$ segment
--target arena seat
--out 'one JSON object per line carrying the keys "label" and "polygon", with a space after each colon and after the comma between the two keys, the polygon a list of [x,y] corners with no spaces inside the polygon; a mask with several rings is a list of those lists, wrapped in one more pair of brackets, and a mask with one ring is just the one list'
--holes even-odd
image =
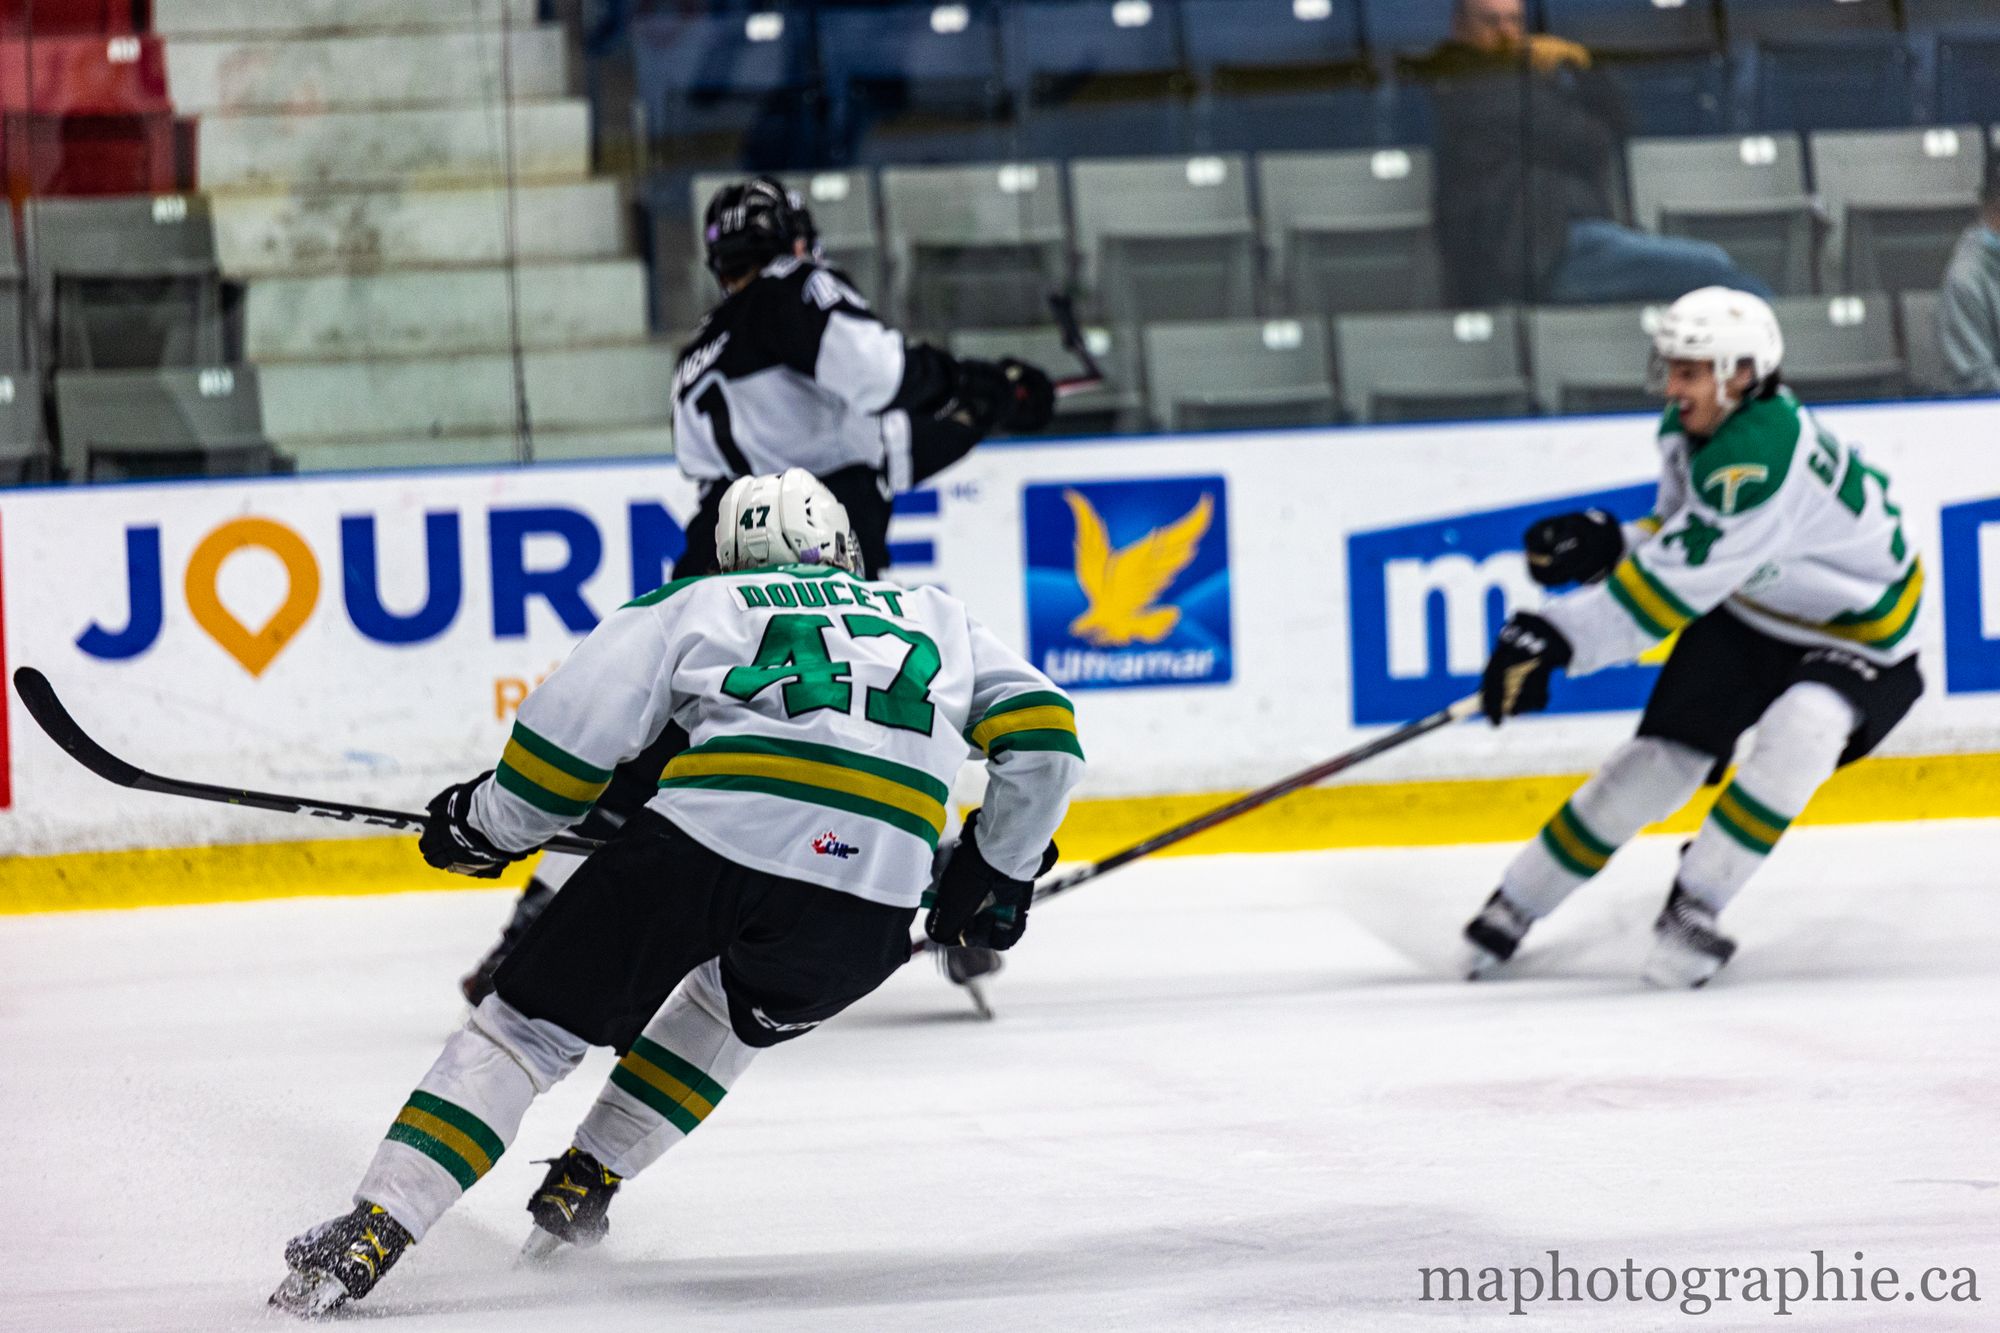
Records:
{"label": "arena seat", "polygon": [[1935,64],[1936,77],[1935,118],[1948,123],[1975,121],[1989,123],[2000,122],[2000,35],[1991,37],[1947,35],[1938,39]]}
{"label": "arena seat", "polygon": [[741,137],[774,111],[781,115],[803,96],[811,74],[812,44],[809,16],[774,12],[768,14],[715,16],[654,14],[632,24],[632,70],[641,106],[645,107],[647,134],[656,146],[691,138]]}
{"label": "arena seat", "polygon": [[1361,17],[1364,38],[1376,63],[1386,67],[1396,57],[1410,57],[1428,52],[1447,39],[1450,33],[1456,0],[1362,0]]}
{"label": "arena seat", "polygon": [[1940,30],[2000,32],[2000,10],[1989,0],[1902,0],[1905,27],[1914,34]]}
{"label": "arena seat", "polygon": [[997,22],[990,7],[959,2],[820,11],[817,22],[820,67],[830,105],[829,130],[837,160],[876,162],[950,161],[1005,158],[1013,152],[999,67]]}
{"label": "arena seat", "polygon": [[1505,307],[1487,310],[1347,316],[1334,321],[1337,377],[1342,403],[1351,419],[1369,423],[1496,418],[1530,415],[1534,396],[1524,373],[1519,311]]}
{"label": "arena seat", "polygon": [[132,369],[221,364],[231,359],[231,302],[220,279],[207,200],[198,194],[98,199],[36,198],[25,208],[32,274],[46,314],[43,334],[54,351],[54,366],[79,370]]}
{"label": "arena seat", "polygon": [[1937,288],[1960,234],[1975,215],[1986,155],[1979,126],[1964,126],[1906,130],[1821,132],[1808,138],[1815,189],[1830,209],[1834,225],[1833,253],[1839,256],[1839,273],[1829,289],[1847,291],[1898,291]]}
{"label": "arena seat", "polygon": [[1551,34],[1581,43],[1620,91],[1633,133],[1650,136],[1715,133],[1728,126],[1731,67],[1724,53],[1713,9],[1704,3],[1663,6],[1651,0],[1544,0],[1545,29]]}
{"label": "arena seat", "polygon": [[0,227],[0,373],[8,373],[26,368],[29,364],[27,355],[28,347],[24,318],[26,306],[24,276],[15,252],[14,229],[10,220]]}
{"label": "arena seat", "polygon": [[1285,318],[1149,325],[1143,332],[1148,408],[1155,428],[1169,431],[1270,428],[1331,423],[1339,417],[1324,320]]}
{"label": "arena seat", "polygon": [[47,472],[47,455],[41,441],[42,396],[38,380],[31,372],[0,367],[0,486],[45,479]]}
{"label": "arena seat", "polygon": [[1326,150],[1394,141],[1384,133],[1382,97],[1364,59],[1356,0],[1183,0],[1183,28],[1189,64],[1201,94],[1196,109],[1198,143],[1217,151]]}
{"label": "arena seat", "polygon": [[133,31],[134,7],[130,0],[0,0],[0,37],[27,34],[31,27],[35,37],[113,35],[128,34]]}
{"label": "arena seat", "polygon": [[1908,125],[1916,118],[1916,98],[1913,57],[1907,43],[1897,34],[1861,33],[1842,38],[1758,41],[1754,47],[1752,108],[1755,127],[1780,130],[1872,128]]}
{"label": "arena seat", "polygon": [[1785,380],[1811,401],[1841,401],[1892,398],[1904,391],[1908,372],[1897,343],[1893,302],[1886,294],[1783,298],[1774,304],[1786,337]]}
{"label": "arena seat", "polygon": [[120,37],[79,37],[0,40],[0,162],[10,197],[19,200],[31,195],[107,194],[171,190],[175,171],[172,107],[167,97],[164,52],[158,38]]}
{"label": "arena seat", "polygon": [[1020,151],[1023,156],[1128,155],[1182,151],[1189,145],[1187,87],[1178,37],[1179,9],[1172,0],[1039,0],[1006,5],[1000,12],[1001,70],[1018,118]]}
{"label": "arena seat", "polygon": [[58,115],[119,115],[170,112],[164,44],[157,37],[48,37],[38,30],[34,37],[0,40],[0,109],[11,114]]}
{"label": "arena seat", "polygon": [[162,475],[232,476],[287,470],[263,432],[256,368],[237,366],[148,371],[60,371],[56,377],[57,420],[64,468],[73,482]]}
{"label": "arena seat", "polygon": [[1794,135],[1752,135],[1737,137],[1634,139],[1628,146],[1629,177],[1636,223],[1649,230],[1710,240],[1723,246],[1742,266],[1760,275],[1779,293],[1804,293],[1813,290],[1819,225],[1815,208],[1807,193],[1803,147]]}
{"label": "arena seat", "polygon": [[1319,315],[1432,308],[1440,300],[1440,277],[1431,220],[1431,153],[1424,149],[1388,149],[1335,154],[1267,153],[1256,158],[1264,246],[1284,309]]}
{"label": "arena seat", "polygon": [[1948,394],[1954,392],[1951,372],[1944,356],[1937,326],[1937,315],[1940,299],[1938,291],[1912,291],[1902,293],[1898,299],[1898,315],[1910,386],[1916,392],[1928,394]]}
{"label": "arena seat", "polygon": [[1728,41],[1789,40],[1805,33],[1863,32],[1892,33],[1898,30],[1896,0],[1721,0],[1722,21]]}
{"label": "arena seat", "polygon": [[1246,159],[1239,154],[1194,157],[1082,160],[1071,162],[1071,190],[1080,272],[1103,317],[1120,324],[1250,316],[1256,312],[1256,255]]}
{"label": "arena seat", "polygon": [[1047,322],[1046,292],[1068,286],[1070,263],[1060,164],[1047,160],[1004,164],[887,168],[882,173],[885,225],[898,308],[915,329],[1030,327]]}
{"label": "arena seat", "polygon": [[1528,358],[1536,399],[1542,411],[1554,414],[1603,413],[1658,410],[1660,401],[1644,385],[1651,343],[1645,326],[1649,308],[1640,305],[1536,307],[1525,314]]}
{"label": "arena seat", "polygon": [[[1146,414],[1136,342],[1115,329],[1092,327],[1083,331],[1091,350],[1107,377],[1099,388],[1058,397],[1054,431],[1075,435],[1106,434],[1144,430]],[[1030,329],[972,330],[951,333],[946,344],[953,355],[995,360],[1013,355],[1042,367],[1057,379],[1078,373],[1073,356],[1063,345],[1060,333],[1052,326]]]}

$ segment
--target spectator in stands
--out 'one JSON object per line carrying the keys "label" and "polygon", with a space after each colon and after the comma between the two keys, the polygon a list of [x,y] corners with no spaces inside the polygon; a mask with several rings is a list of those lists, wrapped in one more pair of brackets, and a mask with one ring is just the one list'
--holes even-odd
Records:
{"label": "spectator in stands", "polygon": [[1947,270],[1937,313],[1939,339],[1955,390],[1967,393],[2000,393],[2000,158],[1990,165],[1982,195],[1982,219],[1968,228],[1957,245]]}
{"label": "spectator in stands", "polygon": [[1449,301],[1467,306],[1514,302],[1670,301],[1697,287],[1718,285],[1769,296],[1771,290],[1712,243],[1647,233],[1614,223],[1615,164],[1626,129],[1620,96],[1584,47],[1558,37],[1527,33],[1523,0],[1456,0],[1451,38],[1418,64],[1418,73],[1432,82],[1436,111],[1435,215]]}

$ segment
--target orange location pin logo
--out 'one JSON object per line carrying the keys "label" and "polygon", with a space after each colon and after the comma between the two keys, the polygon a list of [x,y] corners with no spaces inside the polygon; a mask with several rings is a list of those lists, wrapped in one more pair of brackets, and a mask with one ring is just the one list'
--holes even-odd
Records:
{"label": "orange location pin logo", "polygon": [[[291,529],[266,518],[239,518],[223,524],[201,540],[189,560],[185,580],[186,601],[197,624],[254,677],[260,676],[309,618],[316,605],[321,585],[317,561],[303,539]],[[275,553],[287,571],[288,589],[281,605],[261,629],[253,631],[221,604],[217,585],[221,567],[230,555],[250,546]]]}

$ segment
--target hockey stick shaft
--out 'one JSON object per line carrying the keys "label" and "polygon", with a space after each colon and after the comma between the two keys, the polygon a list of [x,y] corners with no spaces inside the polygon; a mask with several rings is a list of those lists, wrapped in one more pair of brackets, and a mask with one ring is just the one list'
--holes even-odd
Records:
{"label": "hockey stick shaft", "polygon": [[[1041,884],[1035,889],[1034,902],[1038,903],[1071,890],[1122,867],[1350,769],[1478,712],[1480,698],[1474,694],[1366,743],[1244,795],[1117,852]],[[913,953],[937,947],[925,937],[913,942]]]}
{"label": "hockey stick shaft", "polygon": [[[429,815],[221,786],[153,774],[115,756],[88,735],[72,717],[45,676],[36,669],[23,666],[14,673],[14,687],[28,713],[51,740],[84,767],[108,781],[130,789],[246,807],[419,832],[429,824]],[[594,840],[561,834],[543,844],[546,849],[586,856],[602,845]]]}

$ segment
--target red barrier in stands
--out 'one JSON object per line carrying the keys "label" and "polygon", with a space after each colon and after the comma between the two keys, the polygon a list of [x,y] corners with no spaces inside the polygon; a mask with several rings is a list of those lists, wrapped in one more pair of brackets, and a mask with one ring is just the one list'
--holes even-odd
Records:
{"label": "red barrier in stands", "polygon": [[0,36],[9,37],[27,34],[31,17],[34,36],[129,34],[134,31],[134,5],[131,0],[0,0]]}
{"label": "red barrier in stands", "polygon": [[164,45],[159,38],[134,36],[46,38],[40,37],[0,40],[0,112],[42,115],[77,114],[89,115],[140,114],[170,111]]}

